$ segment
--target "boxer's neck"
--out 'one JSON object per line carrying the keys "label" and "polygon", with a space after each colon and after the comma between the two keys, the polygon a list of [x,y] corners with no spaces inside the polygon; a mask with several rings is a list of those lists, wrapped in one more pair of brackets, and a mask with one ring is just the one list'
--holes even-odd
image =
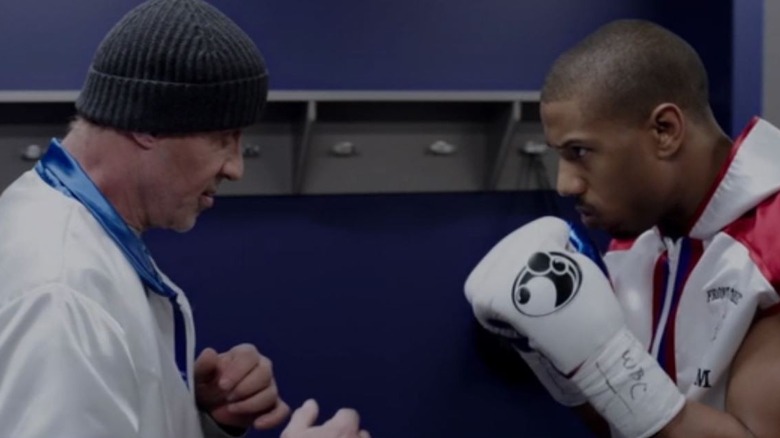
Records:
{"label": "boxer's neck", "polygon": [[664,235],[675,239],[688,234],[697,221],[704,206],[708,202],[715,184],[719,183],[718,179],[727,163],[733,145],[731,140],[718,129],[709,135],[703,136],[705,140],[698,143],[692,142],[687,146],[688,151],[681,168],[676,200],[659,221],[658,227]]}

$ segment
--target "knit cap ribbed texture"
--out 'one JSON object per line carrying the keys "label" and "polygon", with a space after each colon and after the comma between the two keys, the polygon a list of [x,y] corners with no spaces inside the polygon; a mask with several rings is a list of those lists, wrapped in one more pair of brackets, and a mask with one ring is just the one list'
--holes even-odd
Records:
{"label": "knit cap ribbed texture", "polygon": [[78,114],[96,124],[133,132],[173,135],[244,128],[256,122],[266,100],[268,88],[268,76],[264,60],[254,43],[234,22],[214,7],[201,0],[150,0],[131,10],[110,30],[99,46],[76,104]]}

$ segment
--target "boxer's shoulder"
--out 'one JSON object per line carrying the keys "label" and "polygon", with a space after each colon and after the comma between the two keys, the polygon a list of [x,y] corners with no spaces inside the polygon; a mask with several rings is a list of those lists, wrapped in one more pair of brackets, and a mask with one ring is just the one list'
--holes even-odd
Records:
{"label": "boxer's shoulder", "polygon": [[780,240],[777,236],[777,227],[780,222],[780,191],[771,196],[730,224],[723,229],[723,233],[742,245],[747,249],[753,262],[757,265],[768,281],[776,287],[780,286]]}

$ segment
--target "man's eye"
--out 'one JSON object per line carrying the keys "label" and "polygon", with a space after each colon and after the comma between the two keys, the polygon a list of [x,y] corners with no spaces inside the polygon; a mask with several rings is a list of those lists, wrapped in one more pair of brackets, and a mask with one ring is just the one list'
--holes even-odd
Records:
{"label": "man's eye", "polygon": [[561,157],[566,160],[571,161],[575,161],[583,159],[590,151],[587,147],[574,146],[570,146],[560,150]]}
{"label": "man's eye", "polygon": [[576,146],[571,148],[572,155],[578,158],[582,158],[589,152],[587,148],[581,147],[576,147]]}

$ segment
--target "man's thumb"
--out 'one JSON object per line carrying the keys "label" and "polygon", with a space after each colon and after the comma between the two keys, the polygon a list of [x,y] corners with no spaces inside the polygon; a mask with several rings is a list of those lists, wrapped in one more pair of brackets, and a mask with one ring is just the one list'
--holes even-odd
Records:
{"label": "man's thumb", "polygon": [[300,407],[294,411],[288,424],[281,436],[283,438],[299,434],[312,426],[316,421],[319,411],[319,407],[316,401],[312,399],[309,399]]}
{"label": "man's thumb", "polygon": [[196,382],[205,382],[213,379],[216,371],[219,357],[216,351],[210,347],[203,350],[195,361],[194,368],[194,378]]}

